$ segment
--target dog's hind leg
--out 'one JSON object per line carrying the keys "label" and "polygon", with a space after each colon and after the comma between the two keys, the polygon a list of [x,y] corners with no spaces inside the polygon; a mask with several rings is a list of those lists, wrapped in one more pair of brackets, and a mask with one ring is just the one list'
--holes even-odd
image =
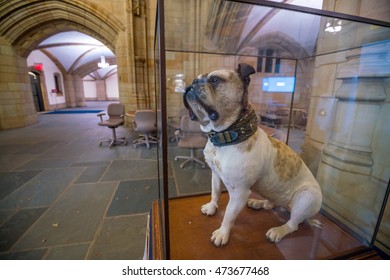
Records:
{"label": "dog's hind leg", "polygon": [[256,210],[263,209],[269,210],[273,208],[274,206],[275,205],[268,200],[264,199],[259,199],[249,198],[247,202],[248,207],[249,207]]}
{"label": "dog's hind leg", "polygon": [[316,214],[317,214],[320,209],[321,205],[321,194],[315,190],[309,190],[305,189],[296,193],[292,199],[290,205],[290,213],[291,211],[290,220],[282,226],[271,228],[266,234],[266,238],[270,241],[275,242],[279,242],[284,236],[297,230],[299,224],[305,220],[310,218]]}

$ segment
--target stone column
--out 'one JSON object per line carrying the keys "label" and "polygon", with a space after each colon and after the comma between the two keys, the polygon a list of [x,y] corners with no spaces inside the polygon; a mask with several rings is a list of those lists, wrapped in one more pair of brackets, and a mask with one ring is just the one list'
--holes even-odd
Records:
{"label": "stone column", "polygon": [[145,75],[144,71],[145,63],[145,59],[141,57],[135,57],[135,61],[136,81],[137,101],[137,108],[140,109],[150,109],[150,105],[149,98],[148,94],[145,89]]}
{"label": "stone column", "polygon": [[17,55],[13,47],[4,39],[0,36],[0,130],[22,127],[34,124],[37,122],[37,116],[32,96],[32,92],[28,72],[29,70],[27,64],[26,59]]}
{"label": "stone column", "polygon": [[85,98],[84,94],[83,81],[81,77],[80,77],[76,74],[63,74],[65,94],[66,104],[67,107],[81,107],[85,106]]}
{"label": "stone column", "polygon": [[133,0],[133,7],[139,7],[136,9],[133,8],[133,22],[134,46],[135,78],[135,82],[137,98],[137,109],[149,109],[151,104],[150,103],[151,96],[148,88],[147,73],[147,29],[146,6],[146,2],[143,0]]}
{"label": "stone column", "polygon": [[99,101],[107,100],[106,87],[105,80],[96,80],[95,83],[96,87],[97,99]]}
{"label": "stone column", "polygon": [[66,107],[76,107],[76,102],[75,91],[73,83],[73,79],[71,74],[65,74],[63,75],[64,83],[64,89],[65,93]]}
{"label": "stone column", "polygon": [[119,88],[119,102],[125,105],[127,111],[133,111],[137,110],[137,96],[135,82],[136,78],[135,69],[135,55],[134,44],[135,36],[133,28],[131,28],[133,25],[133,1],[129,0],[126,3],[126,8],[124,18],[125,23],[129,27],[126,31],[119,32],[115,47],[115,52],[117,59],[117,65]]}
{"label": "stone column", "polygon": [[81,77],[75,74],[73,75],[72,75],[75,92],[76,102],[76,106],[78,107],[82,107],[86,106],[84,93],[83,80]]}
{"label": "stone column", "polygon": [[374,46],[365,47],[346,52],[347,61],[338,67],[336,77],[341,83],[335,93],[336,103],[336,114],[329,142],[325,145],[318,172],[318,181],[322,187],[324,196],[323,203],[323,208],[369,241],[375,227],[376,221],[382,202],[388,179],[388,174],[381,178],[373,177],[374,169],[374,158],[389,158],[388,151],[379,151],[373,148],[379,132],[388,129],[388,124],[383,127],[383,108],[387,95],[385,88],[386,80],[390,77],[389,44],[382,44]]}

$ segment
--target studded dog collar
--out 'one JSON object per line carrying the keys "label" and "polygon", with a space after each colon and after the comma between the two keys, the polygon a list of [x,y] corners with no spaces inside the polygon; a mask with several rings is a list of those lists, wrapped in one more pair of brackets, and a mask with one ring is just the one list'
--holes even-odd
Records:
{"label": "studded dog collar", "polygon": [[237,144],[246,140],[252,136],[256,132],[258,128],[258,119],[254,109],[249,112],[244,112],[240,118],[228,128],[220,132],[212,131],[208,132],[207,134],[209,138],[213,145],[218,147],[232,145]]}

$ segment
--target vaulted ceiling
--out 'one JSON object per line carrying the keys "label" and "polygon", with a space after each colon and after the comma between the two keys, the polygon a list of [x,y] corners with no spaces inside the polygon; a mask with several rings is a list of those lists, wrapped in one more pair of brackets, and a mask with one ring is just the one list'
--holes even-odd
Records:
{"label": "vaulted ceiling", "polygon": [[[116,58],[114,53],[101,42],[88,35],[75,31],[68,31],[55,34],[40,42],[36,49],[42,52],[57,64],[64,71],[70,74],[77,74],[83,77],[88,75],[96,79],[103,79],[117,72]],[[97,65],[102,61],[102,57],[109,66],[102,68]]]}

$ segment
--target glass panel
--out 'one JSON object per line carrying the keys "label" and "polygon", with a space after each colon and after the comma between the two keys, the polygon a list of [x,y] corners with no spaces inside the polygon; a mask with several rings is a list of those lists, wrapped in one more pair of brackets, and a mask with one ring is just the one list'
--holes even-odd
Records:
{"label": "glass panel", "polygon": [[[171,163],[177,196],[185,196],[208,192],[211,190],[211,171],[205,163],[202,149],[197,149],[191,150],[185,141],[187,135],[182,130],[181,123],[183,116],[188,117],[189,114],[183,103],[183,93],[185,88],[192,83],[192,81],[199,73],[203,73],[211,70],[215,64],[211,61],[225,61],[227,67],[233,67],[235,64],[235,57],[177,52],[166,51],[167,64],[167,103],[168,125],[169,142],[168,157]],[[187,161],[192,155],[198,161]]]}
{"label": "glass panel", "polygon": [[[327,221],[321,233],[315,232],[316,243],[309,255],[303,252],[301,258],[329,258],[358,247],[362,244],[370,245],[378,230],[378,242],[385,251],[389,248],[389,221],[388,208],[383,208],[390,174],[389,125],[390,113],[388,92],[390,73],[389,51],[390,37],[390,28],[382,26],[348,20],[341,15],[334,17],[305,13],[290,10],[239,3],[231,1],[192,0],[184,1],[166,0],[164,4],[166,15],[165,25],[166,91],[166,111],[168,128],[167,163],[172,168],[169,177],[169,194],[170,198],[198,195],[211,190],[211,170],[194,161],[183,166],[179,156],[190,153],[178,145],[182,134],[180,123],[183,112],[183,90],[200,74],[222,68],[235,69],[242,62],[250,64],[258,71],[252,75],[249,89],[249,100],[254,108],[265,131],[274,137],[287,142],[289,146],[299,153],[320,184],[323,192],[322,216]],[[289,252],[282,244],[314,244],[308,236],[300,236],[299,231],[283,240],[277,247],[283,258],[294,258],[294,252]],[[347,244],[348,235],[333,235],[333,229],[339,226],[354,236],[355,240]],[[381,209],[385,209],[381,225],[378,225]],[[203,161],[201,148],[194,156]],[[191,11],[190,15],[182,11]]]}
{"label": "glass panel", "polygon": [[[277,57],[282,58],[298,59],[318,55],[335,52],[342,50],[357,48],[365,44],[369,44],[388,39],[390,31],[385,27],[329,17],[274,8],[238,3],[231,1],[210,0],[198,1],[193,0],[181,1],[169,0],[165,2],[169,16],[166,21],[166,50],[181,51],[232,54],[247,54],[247,48],[266,49],[278,49]],[[190,16],[183,16],[183,11],[193,11]],[[322,43],[318,45],[319,39]]]}
{"label": "glass panel", "polygon": [[[323,209],[329,213],[369,244],[374,234],[389,178],[389,148],[387,139],[390,135],[390,128],[387,123],[390,112],[385,89],[389,73],[389,63],[381,59],[388,50],[388,42],[380,43],[360,47],[353,50],[340,51],[336,53],[318,56],[314,60],[314,69],[311,87],[311,98],[305,142],[307,150],[306,156],[311,158],[310,164],[323,190]],[[318,169],[314,167],[318,161]],[[323,39],[319,39],[320,46]],[[381,35],[378,39],[382,41]]]}

